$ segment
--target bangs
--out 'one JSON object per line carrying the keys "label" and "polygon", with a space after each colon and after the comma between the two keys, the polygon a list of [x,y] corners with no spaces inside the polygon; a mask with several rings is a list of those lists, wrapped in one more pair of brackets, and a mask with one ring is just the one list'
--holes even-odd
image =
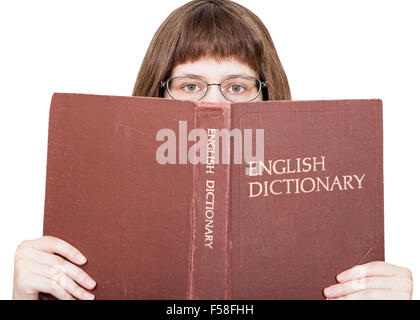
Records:
{"label": "bangs", "polygon": [[245,18],[239,20],[238,15],[231,14],[229,10],[224,7],[213,3],[212,5],[201,6],[194,8],[180,28],[179,35],[172,57],[172,66],[187,62],[193,62],[204,57],[211,57],[217,60],[224,59],[235,58],[240,62],[246,64],[251,68],[257,71],[261,69],[263,58],[263,43],[260,38],[258,27]]}

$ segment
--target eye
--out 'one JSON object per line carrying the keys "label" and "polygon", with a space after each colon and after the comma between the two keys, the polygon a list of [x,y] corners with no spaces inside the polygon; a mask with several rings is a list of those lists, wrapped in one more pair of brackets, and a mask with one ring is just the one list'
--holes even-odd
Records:
{"label": "eye", "polygon": [[[183,89],[184,89],[188,92],[195,92],[199,90],[200,90],[200,88],[197,84],[193,83],[189,83],[185,85],[184,84]],[[195,90],[196,89],[198,90]]]}
{"label": "eye", "polygon": [[228,87],[229,90],[232,89],[231,92],[237,94],[241,93],[246,90],[242,85],[238,84],[234,84]]}

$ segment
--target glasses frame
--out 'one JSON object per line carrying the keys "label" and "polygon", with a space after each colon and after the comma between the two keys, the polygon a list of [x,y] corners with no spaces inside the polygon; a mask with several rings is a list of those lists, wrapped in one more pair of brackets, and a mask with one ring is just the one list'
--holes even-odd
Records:
{"label": "glasses frame", "polygon": [[[198,77],[190,76],[174,76],[165,81],[161,81],[160,87],[165,88],[172,99],[178,100],[172,94],[169,88],[169,84],[171,80],[178,78],[185,78],[201,80],[202,81],[207,85],[205,91],[203,95],[200,99],[194,100],[192,101],[199,101],[203,99],[206,95],[208,91],[209,86],[216,85],[219,87],[219,91],[220,91],[224,98],[231,102],[250,102],[256,99],[261,93],[263,88],[267,88],[269,86],[268,85],[267,81],[262,81],[256,78],[251,76],[247,76],[241,77],[240,76],[230,77],[225,79],[220,83],[209,83],[203,79]],[[237,79],[235,78],[240,78],[251,79],[256,80],[259,84],[258,92],[257,93],[255,97],[249,100],[245,101],[235,101],[230,99],[226,96],[225,95],[222,88],[222,84],[226,81],[233,79]]]}

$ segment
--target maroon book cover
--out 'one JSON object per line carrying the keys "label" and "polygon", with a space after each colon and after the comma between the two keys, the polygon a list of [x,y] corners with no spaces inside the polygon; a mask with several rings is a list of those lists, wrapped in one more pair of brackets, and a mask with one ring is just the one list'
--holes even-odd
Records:
{"label": "maroon book cover", "polygon": [[54,94],[50,111],[44,226],[44,234],[59,237],[77,247],[89,260],[82,268],[98,282],[93,292],[97,299],[323,299],[322,289],[334,283],[337,274],[355,265],[377,260],[384,260],[383,179],[383,129],[381,100],[266,101],[241,103],[208,103],[144,97],[124,97],[75,94]]}

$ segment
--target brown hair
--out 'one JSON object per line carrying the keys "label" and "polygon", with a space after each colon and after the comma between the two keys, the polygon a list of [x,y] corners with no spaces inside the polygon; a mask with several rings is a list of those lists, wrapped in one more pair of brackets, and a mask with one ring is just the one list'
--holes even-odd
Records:
{"label": "brown hair", "polygon": [[234,58],[255,70],[262,81],[267,81],[268,87],[263,93],[263,100],[291,100],[291,95],[287,78],[270,35],[267,29],[258,17],[246,8],[230,0],[193,0],[173,11],[165,20],[155,34],[146,53],[134,86],[133,95],[138,96],[163,97],[163,90],[160,86],[161,81],[167,79],[175,66],[187,62],[193,62],[203,57],[214,57],[215,59]]}

